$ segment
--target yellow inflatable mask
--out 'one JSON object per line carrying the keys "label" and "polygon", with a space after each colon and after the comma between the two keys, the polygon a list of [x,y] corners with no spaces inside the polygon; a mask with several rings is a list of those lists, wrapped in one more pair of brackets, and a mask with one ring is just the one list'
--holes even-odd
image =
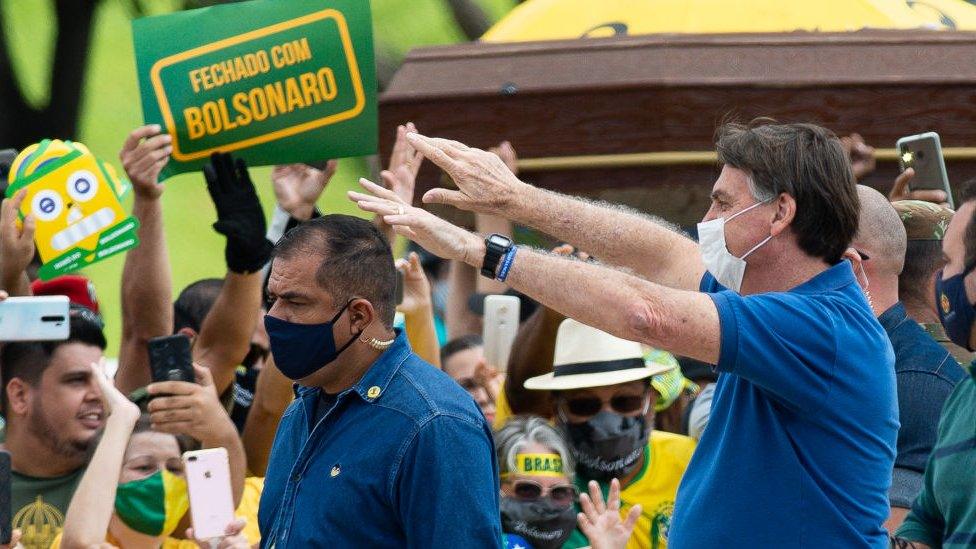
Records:
{"label": "yellow inflatable mask", "polygon": [[10,169],[10,185],[6,193],[9,198],[22,189],[28,189],[20,210],[21,219],[31,213],[36,221],[35,243],[42,262],[39,277],[45,280],[79,269],[100,260],[132,248],[138,244],[136,233],[139,221],[123,212],[120,199],[130,186],[128,181],[119,178],[111,167],[95,158],[83,144],[59,140],[45,140],[24,149],[13,162]]}

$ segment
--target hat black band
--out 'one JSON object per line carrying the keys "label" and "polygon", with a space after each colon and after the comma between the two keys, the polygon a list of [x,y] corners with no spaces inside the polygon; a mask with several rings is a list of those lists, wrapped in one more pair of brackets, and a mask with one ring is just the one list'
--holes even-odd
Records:
{"label": "hat black band", "polygon": [[578,363],[558,366],[554,368],[554,377],[583,374],[601,373],[642,368],[646,367],[644,360],[640,358],[630,358],[617,360],[594,362]]}

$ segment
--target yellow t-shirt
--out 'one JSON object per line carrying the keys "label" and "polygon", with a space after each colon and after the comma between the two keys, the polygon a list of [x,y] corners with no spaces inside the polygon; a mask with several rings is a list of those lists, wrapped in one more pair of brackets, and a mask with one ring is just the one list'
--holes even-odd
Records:
{"label": "yellow t-shirt", "polygon": [[258,520],[258,512],[260,500],[263,489],[264,481],[264,477],[247,477],[245,483],[240,504],[236,512],[237,517],[246,519],[247,523],[243,531],[244,535],[252,546],[260,542],[261,537],[260,534]]}
{"label": "yellow t-shirt", "polygon": [[[633,505],[638,504],[642,505],[642,513],[627,544],[627,549],[663,549],[667,547],[667,539],[678,485],[695,449],[695,441],[688,437],[661,431],[652,431],[643,468],[637,475],[621,492],[621,517],[625,518]],[[582,547],[590,544],[578,528],[564,545],[563,549]],[[581,492],[586,492],[586,479],[577,478],[576,483]],[[600,483],[605,499],[609,490],[609,483]]]}

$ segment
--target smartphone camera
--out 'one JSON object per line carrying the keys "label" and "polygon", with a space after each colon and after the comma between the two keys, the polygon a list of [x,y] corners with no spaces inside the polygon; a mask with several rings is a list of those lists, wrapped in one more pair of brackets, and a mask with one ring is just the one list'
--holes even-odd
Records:
{"label": "smartphone camera", "polygon": [[197,461],[197,456],[191,455],[192,456],[188,456],[187,459],[188,461],[193,462]]}

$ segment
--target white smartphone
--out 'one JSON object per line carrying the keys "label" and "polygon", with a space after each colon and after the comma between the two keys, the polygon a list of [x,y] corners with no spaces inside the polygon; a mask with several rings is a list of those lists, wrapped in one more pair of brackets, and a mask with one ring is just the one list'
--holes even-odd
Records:
{"label": "white smartphone", "polygon": [[924,189],[929,190],[943,190],[947,195],[950,208],[954,208],[951,190],[945,166],[939,135],[935,131],[899,138],[896,144],[899,154],[899,164],[902,171],[910,167],[914,169],[915,175],[909,183],[909,189],[914,190]]}
{"label": "white smartphone", "polygon": [[40,296],[36,297],[12,297],[0,302],[0,342],[21,341],[47,341],[66,340],[69,335],[70,322],[69,315],[69,299],[65,296]]}
{"label": "white smartphone", "polygon": [[506,295],[490,295],[485,297],[483,321],[483,346],[486,363],[501,372],[506,372],[510,353],[519,325],[520,297]]}
{"label": "white smartphone", "polygon": [[228,457],[226,449],[221,447],[187,452],[183,454],[183,459],[189,497],[192,523],[195,537],[200,540],[223,537],[227,527],[234,519],[234,507]]}

